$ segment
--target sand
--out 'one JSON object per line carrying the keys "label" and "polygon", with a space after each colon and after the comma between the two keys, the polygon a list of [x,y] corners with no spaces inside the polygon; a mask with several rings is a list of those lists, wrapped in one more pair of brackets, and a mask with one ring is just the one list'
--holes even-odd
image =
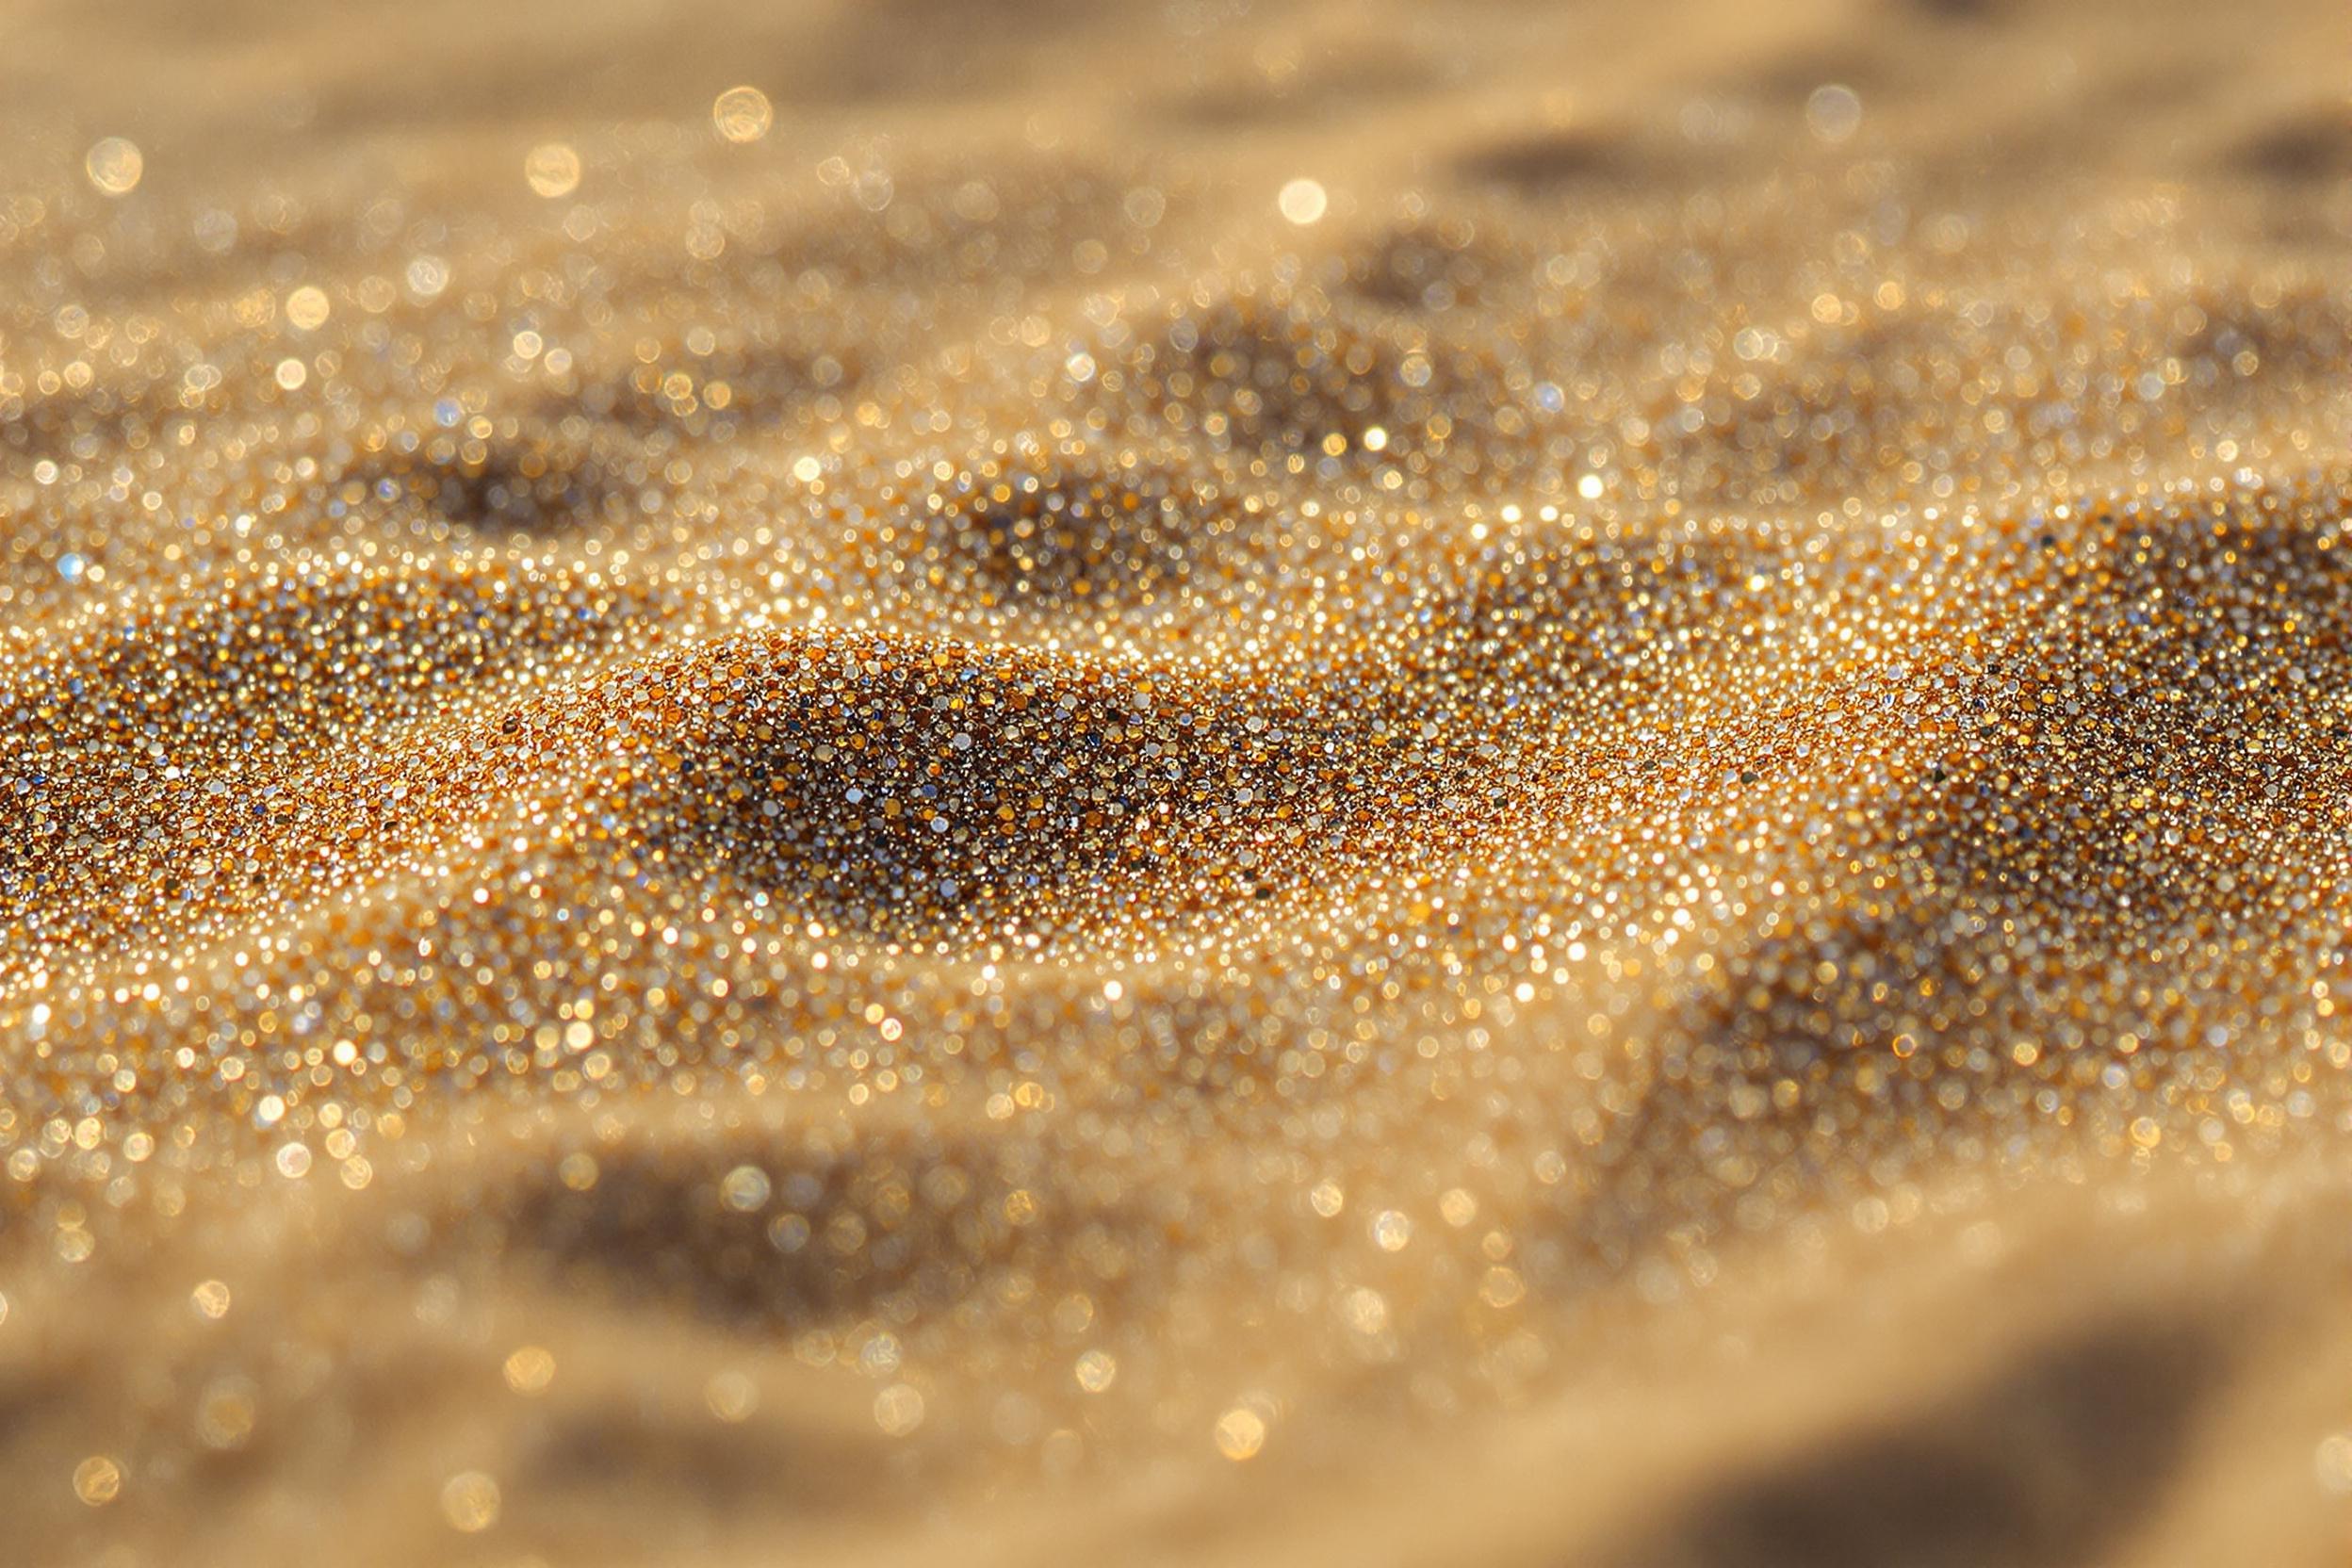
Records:
{"label": "sand", "polygon": [[2347,821],[2352,681],[2352,109],[2337,5],[874,5],[23,8],[0,73],[0,1560],[46,1565],[1469,1562],[1625,1568],[2342,1561],[2352,1482]]}

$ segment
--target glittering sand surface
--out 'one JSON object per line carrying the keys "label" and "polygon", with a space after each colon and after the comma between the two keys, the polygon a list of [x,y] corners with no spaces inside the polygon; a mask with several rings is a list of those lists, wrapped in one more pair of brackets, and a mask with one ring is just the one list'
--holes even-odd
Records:
{"label": "glittering sand surface", "polygon": [[1461,1562],[1604,1568],[2342,1563],[2352,1547],[2352,13],[2336,4],[1165,5],[459,5],[11,7],[0,86],[0,1561],[50,1565]]}

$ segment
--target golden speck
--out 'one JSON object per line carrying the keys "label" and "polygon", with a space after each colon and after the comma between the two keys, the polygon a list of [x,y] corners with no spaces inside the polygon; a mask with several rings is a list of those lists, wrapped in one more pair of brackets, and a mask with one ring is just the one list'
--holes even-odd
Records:
{"label": "golden speck", "polygon": [[1813,134],[1824,143],[1835,145],[1849,139],[1858,127],[1862,117],[1862,105],[1859,95],[1851,88],[1841,84],[1827,84],[1817,89],[1809,95],[1805,107],[1806,123]]}
{"label": "golden speck", "polygon": [[512,1391],[528,1398],[544,1393],[551,1383],[556,1372],[556,1360],[550,1351],[541,1346],[526,1345],[512,1351],[505,1359],[502,1368],[503,1380]]}
{"label": "golden speck", "polygon": [[581,180],[582,165],[577,150],[566,142],[549,142],[534,146],[526,156],[524,164],[525,177],[531,190],[541,198],[557,199],[569,195],[577,189]]}
{"label": "golden speck", "polygon": [[770,1179],[764,1171],[756,1167],[746,1165],[734,1168],[721,1181],[721,1197],[726,1207],[737,1213],[748,1213],[763,1207],[768,1201],[771,1191]]}
{"label": "golden speck", "polygon": [[1075,1379],[1081,1388],[1091,1394],[1099,1394],[1110,1387],[1118,1374],[1118,1364],[1115,1356],[1099,1348],[1086,1350],[1077,1358],[1074,1370]]}
{"label": "golden speck", "polygon": [[900,1382],[885,1387],[874,1401],[874,1413],[876,1424],[887,1434],[893,1437],[906,1436],[922,1425],[925,1415],[925,1402],[921,1393],[910,1384]]}
{"label": "golden speck", "polygon": [[96,188],[106,195],[118,197],[128,194],[140,183],[144,167],[143,154],[135,143],[122,137],[106,137],[92,144],[85,156],[85,169],[88,178]]}
{"label": "golden speck", "polygon": [[766,94],[756,87],[738,86],[721,92],[712,105],[712,119],[718,133],[729,142],[745,143],[756,141],[767,135],[773,124],[773,107]]}
{"label": "golden speck", "polygon": [[1367,1287],[1358,1287],[1346,1293],[1340,1299],[1339,1309],[1342,1319],[1353,1332],[1365,1337],[1379,1336],[1388,1328],[1390,1313],[1386,1298],[1380,1291]]}
{"label": "golden speck", "polygon": [[498,1519],[502,1504],[501,1491],[494,1478],[482,1471],[464,1471],[449,1478],[440,1492],[441,1511],[449,1527],[463,1533],[478,1533],[491,1527]]}
{"label": "golden speck", "polygon": [[230,1288],[224,1282],[214,1279],[202,1282],[191,1290],[190,1298],[193,1309],[205,1318],[217,1320],[224,1316],[230,1309],[232,1298]]}
{"label": "golden speck", "polygon": [[450,280],[449,269],[446,261],[438,255],[426,254],[417,256],[411,260],[404,271],[406,286],[414,297],[421,302],[433,301],[442,293]]}
{"label": "golden speck", "polygon": [[748,1376],[737,1370],[725,1370],[711,1377],[705,1385],[704,1394],[706,1405],[714,1418],[728,1424],[741,1424],[756,1413],[759,1403],[759,1388]]}
{"label": "golden speck", "polygon": [[83,1503],[93,1508],[103,1507],[116,1500],[122,1489],[124,1475],[118,1462],[109,1456],[98,1455],[84,1459],[75,1468],[73,1477],[74,1491]]}
{"label": "golden speck", "polygon": [[1246,1406],[1235,1406],[1225,1411],[1215,1423],[1214,1437],[1218,1452],[1229,1461],[1239,1462],[1253,1459],[1263,1447],[1267,1432],[1266,1420],[1255,1411]]}
{"label": "golden speck", "polygon": [[1524,1282],[1516,1271],[1505,1266],[1497,1266],[1487,1269],[1480,1285],[1480,1298],[1489,1306],[1499,1310],[1515,1304],[1526,1295]]}
{"label": "golden speck", "polygon": [[295,289],[288,295],[286,303],[286,316],[290,324],[302,331],[315,331],[329,319],[331,313],[331,302],[325,291],[315,286],[305,285]]}
{"label": "golden speck", "polygon": [[198,1403],[195,1423],[198,1439],[207,1447],[220,1452],[240,1448],[249,1441],[256,1419],[256,1387],[250,1379],[234,1373],[216,1378],[205,1389]]}
{"label": "golden speck", "polygon": [[1328,205],[1328,193],[1320,182],[1300,176],[1286,183],[1278,194],[1278,206],[1283,218],[1295,225],[1307,226],[1315,223],[1325,215]]}

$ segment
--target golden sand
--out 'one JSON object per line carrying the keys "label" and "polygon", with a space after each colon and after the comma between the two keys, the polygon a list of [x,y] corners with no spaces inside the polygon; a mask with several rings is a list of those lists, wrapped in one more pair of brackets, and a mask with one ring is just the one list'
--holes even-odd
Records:
{"label": "golden sand", "polygon": [[1462,1562],[1672,1568],[2341,1562],[2352,1544],[2352,117],[2340,5],[991,6],[60,8],[9,21],[0,122],[0,1562],[34,1565]]}

